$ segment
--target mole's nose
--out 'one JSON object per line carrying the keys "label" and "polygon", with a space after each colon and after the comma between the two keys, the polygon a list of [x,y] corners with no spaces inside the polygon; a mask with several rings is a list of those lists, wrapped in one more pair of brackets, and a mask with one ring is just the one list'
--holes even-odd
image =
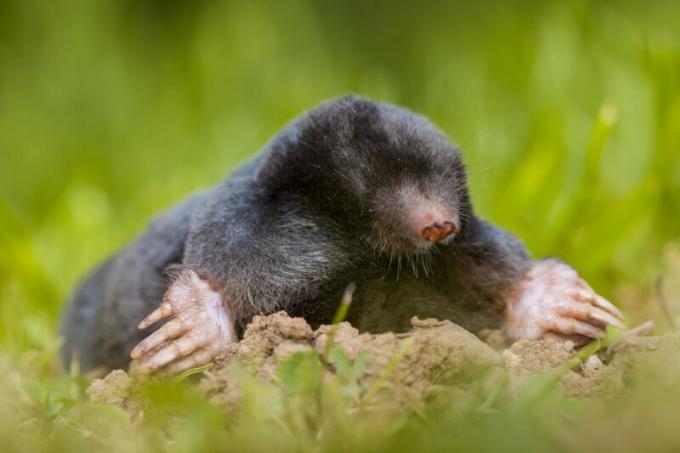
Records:
{"label": "mole's nose", "polygon": [[458,229],[454,223],[447,221],[440,223],[433,223],[427,226],[421,231],[421,235],[424,240],[435,243],[442,241],[450,235],[458,231]]}

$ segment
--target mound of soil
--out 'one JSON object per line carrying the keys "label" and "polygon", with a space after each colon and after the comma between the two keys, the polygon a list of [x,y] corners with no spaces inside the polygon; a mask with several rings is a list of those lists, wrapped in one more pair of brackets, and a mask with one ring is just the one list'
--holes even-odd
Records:
{"label": "mound of soil", "polygon": [[[385,400],[400,405],[420,404],[443,387],[471,390],[480,386],[491,387],[507,375],[511,388],[518,388],[527,377],[537,373],[552,373],[559,381],[564,395],[580,398],[606,400],[619,396],[630,385],[641,380],[654,380],[666,385],[680,385],[680,362],[675,360],[680,352],[680,338],[679,334],[651,337],[629,334],[607,349],[581,359],[579,352],[572,342],[553,339],[521,340],[504,349],[502,333],[495,331],[485,333],[486,342],[450,321],[411,319],[412,329],[407,333],[363,334],[346,322],[331,326],[325,325],[313,330],[303,318],[291,318],[284,311],[268,316],[256,316],[248,327],[241,341],[228,346],[213,368],[204,373],[199,386],[214,404],[230,407],[238,403],[240,392],[238,379],[234,379],[232,364],[236,363],[263,382],[273,382],[279,364],[296,352],[305,352],[317,356],[326,373],[335,373],[334,367],[326,359],[331,347],[341,348],[350,362],[362,355],[368,358],[359,380],[364,388],[378,387],[376,393],[382,394]],[[116,404],[132,412],[136,408],[129,395],[133,379],[118,369],[101,380],[94,381],[87,393],[92,401]]]}
{"label": "mound of soil", "polygon": [[[401,334],[390,333],[376,334],[361,333],[347,322],[332,326],[324,325],[315,331],[301,318],[291,318],[283,311],[270,316],[256,316],[246,330],[243,340],[228,347],[223,357],[219,359],[216,367],[205,374],[201,386],[214,402],[220,404],[231,404],[238,394],[229,365],[235,361],[263,380],[272,380],[280,362],[295,352],[307,350],[314,351],[321,360],[331,347],[340,347],[351,362],[363,353],[369,358],[360,380],[367,389],[379,379],[383,379],[380,390],[392,400],[404,404],[416,404],[424,399],[435,385],[472,386],[480,384],[475,378],[498,374],[503,364],[498,353],[471,333],[449,321],[411,319],[412,331]],[[329,366],[328,373],[334,372]]]}

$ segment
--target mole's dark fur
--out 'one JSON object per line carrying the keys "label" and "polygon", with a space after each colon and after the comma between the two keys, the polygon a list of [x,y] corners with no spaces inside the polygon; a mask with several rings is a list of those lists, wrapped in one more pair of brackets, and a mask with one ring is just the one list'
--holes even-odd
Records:
{"label": "mole's dark fur", "polygon": [[[158,216],[137,240],[97,268],[77,289],[63,318],[64,361],[78,350],[83,368],[126,366],[131,348],[150,333],[137,331],[137,323],[158,306],[168,285],[163,271],[173,264],[197,270],[222,288],[241,330],[254,315],[284,309],[315,324],[330,321],[344,288],[351,282],[358,284],[349,319],[363,330],[403,329],[412,315],[449,318],[473,330],[500,325],[505,301],[528,269],[529,261],[523,246],[511,235],[477,218],[470,204],[464,168],[458,152],[431,123],[407,110],[349,95],[322,105],[300,117],[278,134],[260,153],[214,189],[198,194]],[[448,240],[426,247],[404,234],[401,220],[409,204],[403,200],[413,194],[438,201],[455,212],[459,232]]]}

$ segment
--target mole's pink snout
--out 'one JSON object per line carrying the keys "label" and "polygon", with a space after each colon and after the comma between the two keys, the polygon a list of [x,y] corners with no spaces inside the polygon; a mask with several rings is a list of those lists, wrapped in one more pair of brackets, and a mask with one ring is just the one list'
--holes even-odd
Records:
{"label": "mole's pink snout", "polygon": [[442,241],[452,234],[457,232],[458,228],[453,222],[447,221],[439,223],[433,223],[423,228],[421,232],[421,237],[427,241],[434,243],[437,243]]}
{"label": "mole's pink snout", "polygon": [[408,191],[404,196],[403,204],[405,213],[404,217],[405,225],[409,231],[409,237],[420,247],[426,249],[432,244],[439,243],[452,236],[460,230],[459,218],[454,203],[432,195],[422,194],[417,191]]}

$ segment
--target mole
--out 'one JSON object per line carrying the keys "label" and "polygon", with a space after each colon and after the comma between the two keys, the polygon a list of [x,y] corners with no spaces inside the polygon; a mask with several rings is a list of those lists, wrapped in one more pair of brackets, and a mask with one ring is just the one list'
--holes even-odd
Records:
{"label": "mole", "polygon": [[511,340],[556,335],[582,342],[605,336],[607,326],[624,327],[620,310],[595,292],[570,266],[554,258],[532,260],[520,241],[508,232],[477,217],[471,204],[465,169],[459,150],[427,119],[404,108],[352,95],[330,100],[301,115],[281,131],[257,154],[215,187],[196,194],[157,216],[135,241],[97,267],[76,289],[62,317],[62,359],[67,363],[76,353],[83,369],[129,367],[139,373],[175,374],[211,362],[225,346],[237,340],[253,316],[284,310],[315,325],[330,322],[348,285],[355,288],[347,318],[363,331],[398,331],[408,328],[412,315],[449,319],[476,333],[485,328],[503,328]]}

